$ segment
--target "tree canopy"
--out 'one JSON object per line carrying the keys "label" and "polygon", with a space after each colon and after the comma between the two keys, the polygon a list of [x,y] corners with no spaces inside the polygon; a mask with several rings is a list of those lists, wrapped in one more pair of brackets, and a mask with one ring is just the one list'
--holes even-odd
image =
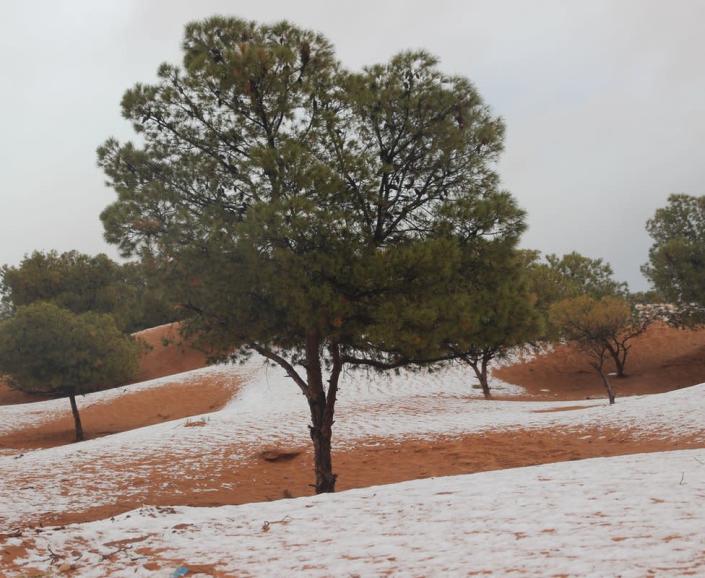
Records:
{"label": "tree canopy", "polygon": [[75,417],[77,440],[83,439],[83,434],[74,397],[127,382],[136,372],[140,349],[134,341],[120,332],[111,316],[103,314],[89,313],[78,315],[47,302],[38,302],[19,307],[13,317],[0,322],[0,373],[9,375],[11,387],[33,394],[46,394],[58,397],[69,397]]}
{"label": "tree canopy", "polygon": [[8,318],[14,309],[37,302],[50,302],[78,314],[88,312],[112,314],[118,326],[128,331],[134,331],[176,320],[178,314],[168,302],[156,275],[152,273],[149,262],[118,264],[104,254],[92,256],[73,251],[61,253],[55,251],[45,252],[35,252],[24,258],[18,266],[3,266],[0,270],[0,289],[1,299]]}
{"label": "tree canopy", "polygon": [[600,376],[607,390],[611,404],[614,403],[614,392],[605,371],[605,362],[609,360],[613,361],[619,377],[625,377],[625,368],[628,356],[632,346],[632,340],[642,334],[648,327],[653,319],[646,314],[640,314],[625,298],[609,295],[599,298],[588,295],[581,295],[576,297],[566,299],[552,305],[549,313],[551,323],[558,331],[561,337],[575,344],[589,355],[590,363]]}
{"label": "tree canopy", "polygon": [[255,351],[283,367],[308,400],[311,416],[310,430],[315,452],[317,492],[334,490],[335,481],[329,452],[339,375],[344,365],[389,368],[427,359],[438,353],[437,333],[427,330],[443,315],[449,296],[462,282],[462,266],[467,252],[482,253],[497,243],[515,243],[523,228],[523,214],[509,194],[499,189],[494,166],[502,147],[504,129],[501,121],[492,115],[468,80],[440,72],[435,59],[424,52],[406,52],[356,73],[343,70],[326,38],[284,22],[268,26],[220,16],[186,26],[183,66],[161,65],[155,85],[138,84],[124,95],[121,108],[145,144],[140,146],[109,139],[99,150],[99,162],[119,198],[102,213],[108,241],[118,244],[123,254],[148,256],[162,263],[183,307],[192,313],[185,329],[222,353]]}
{"label": "tree canopy", "polygon": [[543,340],[551,341],[558,338],[557,331],[551,322],[549,313],[551,306],[563,300],[585,295],[598,299],[607,296],[627,296],[627,284],[616,281],[611,266],[600,258],[592,258],[573,252],[564,255],[548,254],[543,257],[536,251],[524,251],[523,256],[527,273],[527,283],[535,304],[544,321],[544,331]]}
{"label": "tree canopy", "polygon": [[641,268],[659,294],[672,303],[680,305],[691,322],[701,323],[704,318],[703,311],[705,307],[705,196],[698,197],[680,194],[669,197],[667,206],[658,209],[653,217],[647,223],[646,228],[653,241],[649,254],[649,262]]}
{"label": "tree canopy", "polygon": [[448,318],[435,320],[445,334],[438,337],[449,357],[467,363],[472,367],[486,398],[491,397],[488,369],[491,360],[505,357],[511,349],[531,342],[542,334],[543,323],[528,284],[524,254],[515,250],[513,245],[506,246],[496,245],[491,251],[486,248],[480,254],[483,260],[478,263],[477,256],[465,251],[462,269],[462,282],[458,287],[457,294],[451,297],[446,309]]}

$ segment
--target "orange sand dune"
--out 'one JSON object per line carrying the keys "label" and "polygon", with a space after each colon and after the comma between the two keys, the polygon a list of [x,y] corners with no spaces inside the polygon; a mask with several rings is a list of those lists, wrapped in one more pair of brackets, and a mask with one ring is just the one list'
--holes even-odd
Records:
{"label": "orange sand dune", "polygon": [[176,374],[203,367],[207,364],[207,356],[202,352],[197,350],[182,341],[178,329],[178,323],[173,323],[145,330],[134,334],[136,338],[144,342],[151,348],[143,355],[137,377],[134,382],[139,382],[160,377]]}
{"label": "orange sand dune", "polygon": [[[81,397],[77,398],[86,440],[181,418],[200,415],[221,409],[237,392],[237,383],[234,379],[226,380],[215,380],[211,378],[202,378],[183,383],[168,383],[159,387],[130,393],[129,387],[125,388],[125,394],[113,399],[108,403],[99,403],[81,409]],[[52,447],[74,442],[74,425],[68,401],[66,401],[65,412],[53,419],[34,426],[12,431],[0,436],[0,447],[21,450]]]}
{"label": "orange sand dune", "polygon": [[[339,490],[427,477],[465,473],[601,456],[703,447],[705,438],[667,439],[599,428],[578,430],[521,430],[493,432],[432,440],[369,440],[352,449],[334,452],[334,470],[340,474]],[[146,504],[163,505],[210,505],[235,504],[311,494],[312,460],[310,448],[242,448],[235,439],[215,455],[191,456],[188,465],[168,454],[132,463],[113,463],[103,460],[90,465],[104,477],[116,468],[129,467],[140,475],[128,482],[140,491],[111,505],[34,520],[27,520],[27,524],[58,524],[102,518]],[[84,420],[88,435],[101,435],[216,409],[228,400],[238,385],[232,383],[218,386],[210,377],[190,384],[173,384],[120,397],[108,404],[85,409]],[[635,344],[628,380],[615,380],[620,394],[662,391],[705,381],[705,331],[679,331],[663,326],[654,327]],[[532,361],[496,370],[499,378],[528,387],[530,395],[552,399],[579,399],[592,394],[603,396],[599,382],[585,369],[583,356],[569,348],[564,347]],[[164,326],[140,334],[155,346],[143,359],[141,376],[147,378],[198,367],[206,361],[202,354],[175,344],[163,348],[161,339],[176,337],[174,326]],[[67,402],[67,414],[54,422],[0,438],[0,443],[17,449],[48,446],[70,441],[71,425]],[[87,475],[56,482],[84,485],[89,493],[93,480]],[[251,456],[251,460],[228,459],[244,451]],[[181,470],[177,477],[170,469],[176,462]],[[13,481],[32,486],[32,478]],[[570,410],[579,408],[568,406],[559,409]],[[539,390],[551,388],[549,395]]]}
{"label": "orange sand dune", "polygon": [[[643,335],[635,339],[626,366],[627,378],[612,380],[617,396],[660,393],[705,382],[705,330],[680,330],[661,324],[655,324]],[[552,400],[576,400],[588,397],[604,397],[605,393],[600,378],[589,365],[586,356],[571,346],[560,346],[551,352],[526,362],[495,369],[492,375],[506,382],[523,386],[532,397]]]}
{"label": "orange sand dune", "polygon": [[[82,398],[77,398],[86,438],[98,437],[180,418],[198,415],[220,409],[236,394],[237,386],[234,379],[224,380],[204,377],[187,383],[166,384],[160,387],[131,393],[129,386],[123,386],[125,394],[105,403],[95,404],[84,409],[80,407]],[[207,357],[202,353],[181,344],[177,324],[169,324],[138,333],[134,336],[151,346],[143,355],[136,382],[180,373],[205,366]],[[20,450],[50,447],[74,442],[74,428],[68,400],[65,413],[47,422],[0,436],[0,448],[11,448]],[[33,396],[12,389],[0,383],[0,405],[31,402],[48,399],[47,397]]]}

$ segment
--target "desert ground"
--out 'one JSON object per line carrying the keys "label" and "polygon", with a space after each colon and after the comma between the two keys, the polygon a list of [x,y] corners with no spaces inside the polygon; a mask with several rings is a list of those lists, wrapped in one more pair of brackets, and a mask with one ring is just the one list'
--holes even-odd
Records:
{"label": "desert ground", "polygon": [[435,372],[349,373],[343,377],[334,433],[334,467],[339,476],[337,495],[312,496],[312,465],[306,401],[284,373],[255,356],[243,363],[208,366],[204,355],[179,342],[177,329],[170,324],[138,334],[153,347],[144,354],[138,382],[79,398],[87,441],[75,444],[68,400],[30,397],[0,385],[0,576],[19,576],[193,576],[423,576],[427,575],[612,576],[705,575],[705,450],[705,332],[654,326],[633,345],[626,379],[614,379],[618,403],[609,407],[599,380],[579,353],[566,346],[539,354],[518,353],[492,369],[493,400],[484,400],[468,366],[454,365]]}

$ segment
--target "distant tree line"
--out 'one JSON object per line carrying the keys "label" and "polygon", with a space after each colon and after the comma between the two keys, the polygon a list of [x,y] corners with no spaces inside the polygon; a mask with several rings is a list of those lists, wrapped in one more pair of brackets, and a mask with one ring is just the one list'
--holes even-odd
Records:
{"label": "distant tree line", "polygon": [[92,256],[73,251],[61,253],[51,252],[35,252],[23,259],[19,265],[0,267],[0,301],[4,317],[11,316],[18,308],[38,302],[49,302],[77,314],[91,312],[111,315],[120,329],[129,333],[176,320],[180,314],[168,300],[167,291],[157,271],[157,265],[146,260],[139,262],[117,263],[104,254]]}

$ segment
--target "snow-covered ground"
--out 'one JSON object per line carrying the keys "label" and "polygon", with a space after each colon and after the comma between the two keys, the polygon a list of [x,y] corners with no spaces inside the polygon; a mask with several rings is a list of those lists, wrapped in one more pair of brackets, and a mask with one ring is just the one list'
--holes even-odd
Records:
{"label": "snow-covered ground", "polygon": [[17,563],[52,573],[73,567],[81,577],[118,576],[123,577],[174,576],[184,569],[210,568],[229,576],[464,576],[485,575],[626,577],[705,575],[705,449],[586,460],[461,476],[420,480],[308,498],[214,508],[144,508],[111,519],[39,532],[32,530],[8,541],[8,546],[30,545],[27,554]]}
{"label": "snow-covered ground", "polygon": [[[246,382],[237,397],[220,411],[210,414],[204,427],[183,427],[186,420],[177,420],[75,444],[0,457],[0,528],[38,522],[47,514],[82,511],[113,503],[119,498],[145,495],[140,481],[157,470],[165,481],[234,466],[236,462],[250,460],[261,446],[308,446],[308,408],[296,385],[276,367],[265,366],[255,358],[245,365],[221,366],[188,372],[181,379],[196,379],[212,372],[220,379],[240,379]],[[705,384],[665,394],[619,399],[612,408],[604,401],[578,402],[572,405],[590,405],[587,409],[544,413],[540,411],[572,404],[564,402],[538,402],[486,401],[469,385],[474,381],[466,367],[455,366],[433,374],[419,373],[380,376],[364,373],[343,376],[334,433],[335,450],[373,439],[427,438],[521,428],[585,428],[602,427],[643,432],[651,436],[705,435]],[[60,400],[22,406],[0,407],[0,427],[9,428],[57,410]],[[521,393],[520,388],[496,382],[496,393]],[[114,391],[86,396],[96,403],[120,392]],[[136,386],[149,387],[180,379],[174,376]],[[191,492],[212,490],[194,487]]]}
{"label": "snow-covered ground", "polygon": [[[100,391],[77,397],[79,408],[85,408],[95,404],[106,403],[126,394],[157,388],[174,383],[186,383],[209,376],[216,378],[231,378],[234,372],[230,366],[216,365],[197,370],[186,372],[173,376],[167,376],[127,386]],[[54,418],[59,414],[69,412],[69,406],[68,397],[40,402],[0,406],[0,434],[29,426],[33,426]]]}

